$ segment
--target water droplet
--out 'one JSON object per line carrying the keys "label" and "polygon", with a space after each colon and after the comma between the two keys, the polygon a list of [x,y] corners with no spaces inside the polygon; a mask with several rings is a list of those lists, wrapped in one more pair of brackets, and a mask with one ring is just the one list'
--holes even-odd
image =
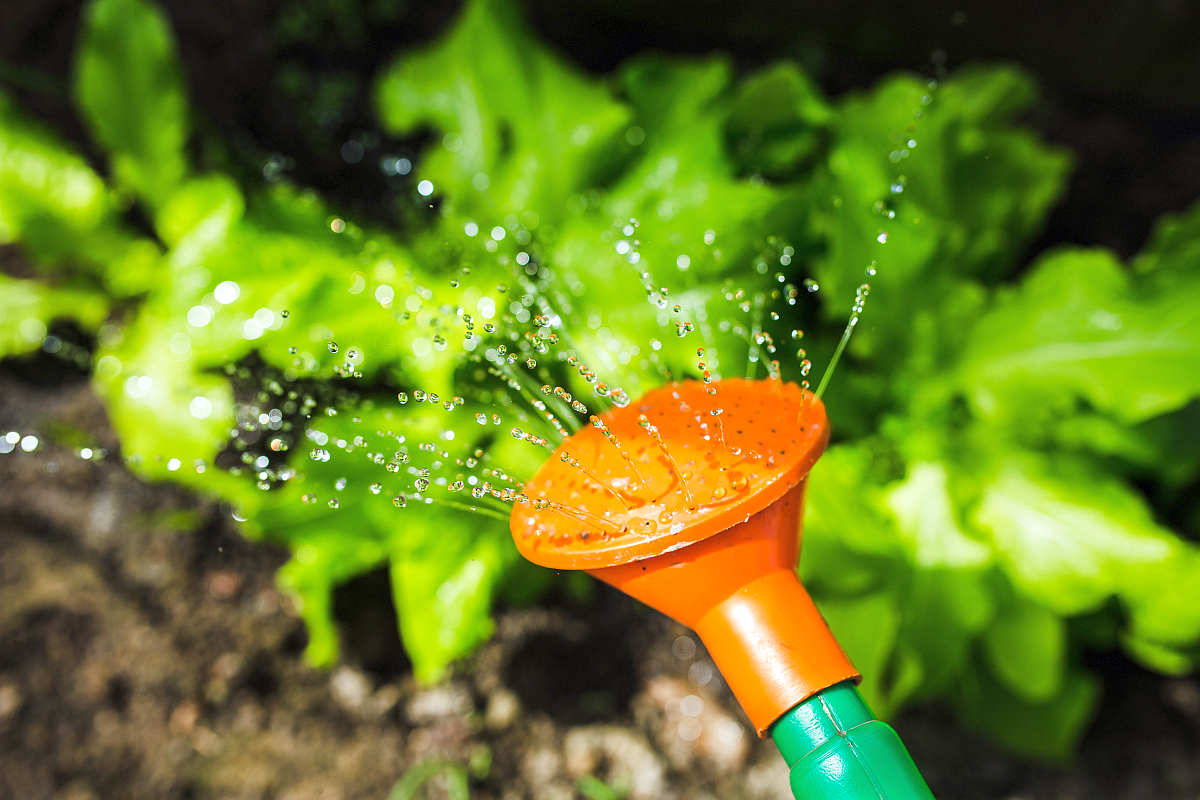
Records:
{"label": "water droplet", "polygon": [[339,345],[335,341],[331,340],[327,344],[327,349],[331,354],[335,354],[339,352]]}

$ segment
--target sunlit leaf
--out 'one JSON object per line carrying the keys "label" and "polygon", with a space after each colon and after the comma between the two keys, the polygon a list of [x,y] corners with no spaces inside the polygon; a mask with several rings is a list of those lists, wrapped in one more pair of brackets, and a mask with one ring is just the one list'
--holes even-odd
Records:
{"label": "sunlit leaf", "polygon": [[153,205],[160,204],[188,170],[184,148],[188,132],[186,98],[172,34],[160,8],[145,0],[93,0],[86,6],[76,59],[74,88],[76,101],[96,140],[109,153],[112,170],[119,183]]}
{"label": "sunlit leaf", "polygon": [[15,279],[0,274],[0,358],[35,350],[42,346],[50,323],[60,319],[69,319],[88,329],[94,329],[107,315],[110,306],[104,296],[94,291],[65,287],[51,287],[35,281]]}
{"label": "sunlit leaf", "polygon": [[1085,397],[1093,406],[1129,423],[1179,408],[1200,392],[1200,268],[1172,278],[1168,287],[1155,286],[1154,275],[1131,277],[1112,255],[1103,251],[1063,250],[1041,259],[1015,291],[1006,293],[972,331],[962,363],[962,378],[975,405],[987,416],[1009,416],[1053,406],[1064,411],[1075,397]]}

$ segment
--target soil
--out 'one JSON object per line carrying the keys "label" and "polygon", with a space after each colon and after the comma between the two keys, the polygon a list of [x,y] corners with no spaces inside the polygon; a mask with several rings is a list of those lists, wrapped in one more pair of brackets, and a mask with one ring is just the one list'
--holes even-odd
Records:
{"label": "soil", "polygon": [[[385,797],[408,769],[445,760],[468,766],[471,797],[486,800],[604,798],[592,777],[633,798],[790,799],[785,766],[770,744],[756,739],[702,647],[684,628],[599,585],[590,600],[498,611],[496,637],[440,686],[416,685],[398,643],[383,575],[367,575],[340,592],[337,605],[346,654],[333,671],[311,670],[302,660],[305,630],[272,578],[285,553],[241,537],[226,508],[168,485],[147,485],[114,460],[88,461],[55,442],[43,442],[36,451],[0,455],[0,759],[0,798],[275,798],[291,800]],[[958,727],[943,708],[923,708],[902,716],[895,724],[938,796],[946,798],[1197,798],[1200,790],[1200,680],[1156,678],[1115,656],[1097,665],[1107,687],[1103,705],[1073,765],[1053,766],[1024,763]],[[105,447],[116,445],[102,406],[85,378],[44,357],[0,365],[0,428],[44,432],[50,419],[62,430],[86,431]],[[429,797],[450,797],[444,776],[428,783]]]}

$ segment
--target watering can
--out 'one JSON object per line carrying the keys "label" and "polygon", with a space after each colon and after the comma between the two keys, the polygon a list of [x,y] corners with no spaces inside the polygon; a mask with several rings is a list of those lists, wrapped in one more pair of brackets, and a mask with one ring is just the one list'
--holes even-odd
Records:
{"label": "watering can", "polygon": [[518,550],[532,562],[554,569],[584,570],[696,631],[759,735],[771,737],[789,766],[792,792],[798,800],[915,800],[933,797],[895,731],[872,714],[855,687],[861,677],[842,651],[795,572],[805,480],[829,439],[829,423],[821,401],[805,389],[783,381],[730,379],[709,383],[686,381],[661,385],[630,405],[610,410],[565,440],[525,486],[525,501],[515,505],[509,523]]}

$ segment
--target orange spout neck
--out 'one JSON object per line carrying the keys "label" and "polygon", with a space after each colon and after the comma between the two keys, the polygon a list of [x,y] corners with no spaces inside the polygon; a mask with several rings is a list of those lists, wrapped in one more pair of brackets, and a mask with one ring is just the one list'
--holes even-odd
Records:
{"label": "orange spout neck", "polygon": [[681,549],[625,564],[590,570],[592,574],[697,631],[759,735],[790,708],[831,685],[860,677],[841,649],[795,573],[804,485],[803,481],[766,508],[721,533]]}

